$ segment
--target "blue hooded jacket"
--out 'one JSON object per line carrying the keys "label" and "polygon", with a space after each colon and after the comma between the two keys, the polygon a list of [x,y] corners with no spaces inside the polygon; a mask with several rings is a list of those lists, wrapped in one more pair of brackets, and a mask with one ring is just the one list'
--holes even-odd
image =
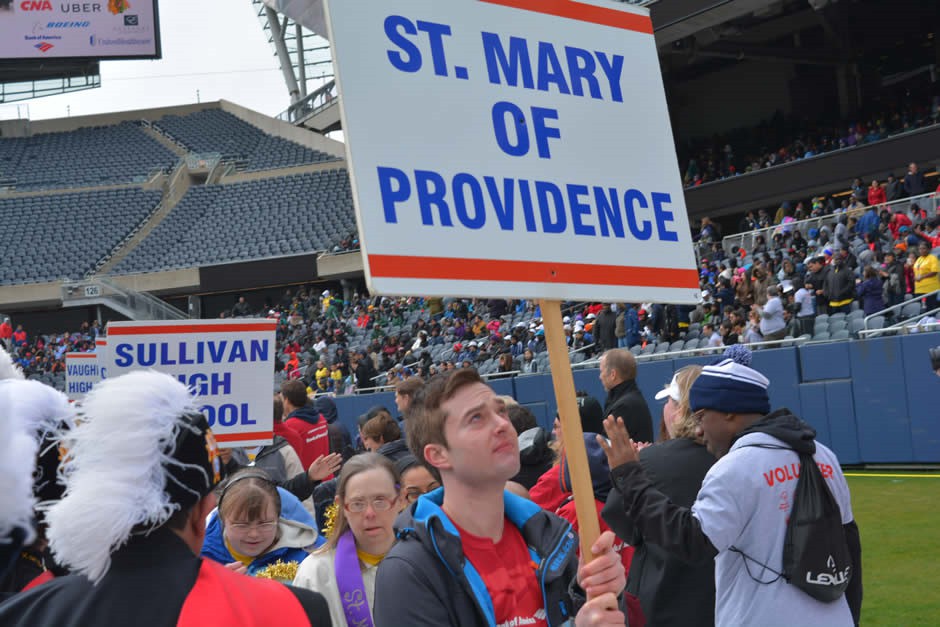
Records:
{"label": "blue hooded jacket", "polygon": [[[459,532],[442,508],[444,489],[440,488],[419,498],[417,502],[401,514],[396,522],[398,541],[379,566],[376,582],[374,612],[376,627],[394,627],[405,624],[446,624],[466,626],[495,626],[495,613],[491,597],[480,574],[464,556]],[[571,619],[584,600],[575,582],[577,566],[577,537],[568,522],[542,509],[534,503],[506,492],[504,496],[505,515],[508,521],[519,529],[529,549],[542,590],[546,619],[549,625],[560,625]]]}
{"label": "blue hooded jacket", "polygon": [[[317,533],[315,520],[294,495],[278,486],[281,502],[281,513],[280,518],[282,537],[288,529],[292,538],[306,538],[315,539],[311,544],[316,548],[325,543],[325,539]],[[223,564],[227,564],[237,561],[231,554],[226,545],[218,512],[214,511],[210,516],[202,549],[201,556]],[[286,563],[303,561],[309,553],[301,547],[287,546],[280,546],[284,538],[278,540],[275,549],[257,557],[248,567],[248,574],[253,576],[259,571],[279,560]]]}

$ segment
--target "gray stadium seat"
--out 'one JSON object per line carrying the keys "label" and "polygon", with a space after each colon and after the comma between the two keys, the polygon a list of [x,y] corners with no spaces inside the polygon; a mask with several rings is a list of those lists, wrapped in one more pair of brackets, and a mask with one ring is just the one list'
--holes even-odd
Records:
{"label": "gray stadium seat", "polygon": [[827,332],[820,332],[814,334],[813,339],[815,341],[825,341],[830,339],[830,334]]}
{"label": "gray stadium seat", "polygon": [[848,329],[850,334],[854,337],[858,337],[858,332],[864,329],[864,320],[856,318],[850,321]]}
{"label": "gray stadium seat", "polygon": [[922,309],[922,305],[920,300],[913,300],[901,308],[901,319],[908,319],[920,314]]}
{"label": "gray stadium seat", "polygon": [[831,334],[831,340],[842,340],[849,339],[850,335],[848,330],[844,329]]}
{"label": "gray stadium seat", "polygon": [[[228,184],[192,187],[163,221],[114,269],[114,274],[129,274],[233,262],[260,257],[294,255],[332,249],[343,235],[331,237],[321,226],[330,218],[341,222],[340,234],[349,234],[356,230],[348,177],[346,170],[328,170],[319,172]],[[289,225],[294,237],[284,238],[288,231],[282,225]],[[231,219],[234,210],[240,211],[240,219]],[[291,200],[291,193],[298,193],[300,200]]]}
{"label": "gray stadium seat", "polygon": [[868,321],[868,329],[880,329],[884,328],[885,324],[885,316],[875,316]]}
{"label": "gray stadium seat", "polygon": [[843,330],[847,328],[847,322],[844,320],[831,320],[828,325],[828,330],[830,334],[832,334]]}

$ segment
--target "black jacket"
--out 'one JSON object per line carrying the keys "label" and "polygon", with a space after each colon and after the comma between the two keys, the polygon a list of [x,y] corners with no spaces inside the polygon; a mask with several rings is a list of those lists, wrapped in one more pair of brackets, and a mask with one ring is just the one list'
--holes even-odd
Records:
{"label": "black jacket", "polygon": [[[424,496],[401,514],[396,522],[398,541],[379,566],[375,584],[374,623],[376,627],[425,626],[481,627],[493,623],[487,616],[488,594],[480,576],[465,560],[457,530],[441,508],[443,488]],[[505,493],[507,521],[517,526],[529,547],[538,557],[536,575],[541,580],[548,625],[560,625],[573,617],[584,600],[574,582],[577,568],[577,536],[566,521],[543,510],[530,501]]]}
{"label": "black jacket", "polygon": [[[675,557],[690,563],[710,562],[719,553],[705,534],[698,519],[692,513],[691,508],[679,506],[653,486],[641,463],[627,463],[612,469],[611,477],[615,487],[622,495],[625,515],[642,534],[646,541],[658,544]],[[771,435],[797,451],[815,449],[815,431],[808,425],[784,409],[765,416],[737,434],[735,438],[757,431]],[[860,536],[854,520],[844,525],[850,554],[853,561],[852,568],[853,576],[846,593],[846,598],[856,625],[859,621],[862,598],[862,569]]]}
{"label": "black jacket", "polygon": [[[196,627],[196,621],[202,625],[267,625],[276,619],[285,600],[297,602],[308,619],[304,623],[290,622],[292,626],[331,625],[329,610],[323,597],[311,591],[287,586],[288,595],[283,594],[284,588],[246,578],[196,556],[177,535],[168,530],[159,530],[147,537],[136,537],[113,555],[110,569],[101,581],[94,585],[83,576],[71,575],[59,578],[16,596],[0,606],[0,625],[7,627],[55,626],[60,627],[124,627],[131,625],[138,627]],[[237,588],[247,585],[270,605],[245,612],[243,603],[232,602],[239,598]],[[213,619],[180,620],[186,603],[208,609]]]}
{"label": "black jacket", "polygon": [[826,297],[830,302],[854,299],[856,295],[855,280],[855,274],[846,264],[832,266],[825,280],[824,291]]}
{"label": "black jacket", "polygon": [[403,457],[410,454],[406,441],[402,438],[397,440],[383,444],[376,452],[384,456],[394,463]]}
{"label": "black jacket", "polygon": [[344,462],[350,458],[355,452],[353,446],[351,437],[349,432],[342,424],[338,422],[338,410],[334,400],[328,396],[318,396],[313,403],[314,411],[319,412],[328,423],[328,430],[331,453],[338,453],[342,455]]}
{"label": "black jacket", "polygon": [[608,309],[603,309],[597,314],[593,329],[593,335],[597,344],[597,348],[601,351],[617,347],[616,326],[617,314]]}
{"label": "black jacket", "polygon": [[[652,626],[703,627],[714,625],[715,586],[713,560],[705,560],[696,564],[689,564],[672,556],[658,545],[646,542],[625,514],[622,494],[613,489],[602,512],[603,519],[616,535],[636,547],[628,576],[627,591],[639,598],[647,624]],[[691,507],[701,486],[702,480],[716,459],[703,446],[688,438],[678,438],[641,450],[640,462],[651,483],[678,506]]]}
{"label": "black jacket", "polygon": [[634,380],[621,382],[609,391],[604,409],[604,417],[612,415],[616,418],[622,418],[634,442],[653,442],[653,436],[652,417],[646,402]]}
{"label": "black jacket", "polygon": [[554,461],[555,454],[549,446],[549,436],[543,428],[536,427],[523,432],[519,436],[520,459],[521,465],[519,473],[511,479],[529,490],[537,483],[539,478],[551,467]]}

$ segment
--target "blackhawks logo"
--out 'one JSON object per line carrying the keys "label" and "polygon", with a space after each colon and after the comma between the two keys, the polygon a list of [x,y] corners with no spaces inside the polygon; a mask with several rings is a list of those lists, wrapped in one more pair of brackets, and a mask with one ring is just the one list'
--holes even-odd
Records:
{"label": "blackhawks logo", "polygon": [[121,14],[130,9],[130,3],[126,0],[109,0],[108,8],[111,13],[115,15]]}

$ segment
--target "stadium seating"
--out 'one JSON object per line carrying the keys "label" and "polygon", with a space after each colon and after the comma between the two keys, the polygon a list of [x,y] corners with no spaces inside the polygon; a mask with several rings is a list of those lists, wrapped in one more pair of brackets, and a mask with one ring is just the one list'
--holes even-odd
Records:
{"label": "stadium seating", "polygon": [[0,240],[5,244],[0,250],[0,285],[16,285],[56,280],[80,278],[129,234],[160,203],[161,193],[134,188],[51,195],[0,198]]}
{"label": "stadium seating", "polygon": [[33,135],[29,137],[0,138],[0,179],[14,181],[16,191],[37,191],[61,188],[71,188],[142,182],[156,170],[169,171],[178,160],[177,156],[133,123],[127,122],[116,125],[78,129],[74,131]]}
{"label": "stadium seating", "polygon": [[258,171],[335,160],[335,157],[265,133],[256,127],[227,112],[217,109],[209,109],[183,116],[169,115],[154,122],[153,126],[193,153],[221,153],[223,159],[245,162],[247,171]]}
{"label": "stadium seating", "polygon": [[338,169],[328,171],[231,184],[192,187],[181,201],[141,244],[116,266],[114,274],[127,274],[315,252],[331,249],[343,236],[356,229],[347,171]]}

